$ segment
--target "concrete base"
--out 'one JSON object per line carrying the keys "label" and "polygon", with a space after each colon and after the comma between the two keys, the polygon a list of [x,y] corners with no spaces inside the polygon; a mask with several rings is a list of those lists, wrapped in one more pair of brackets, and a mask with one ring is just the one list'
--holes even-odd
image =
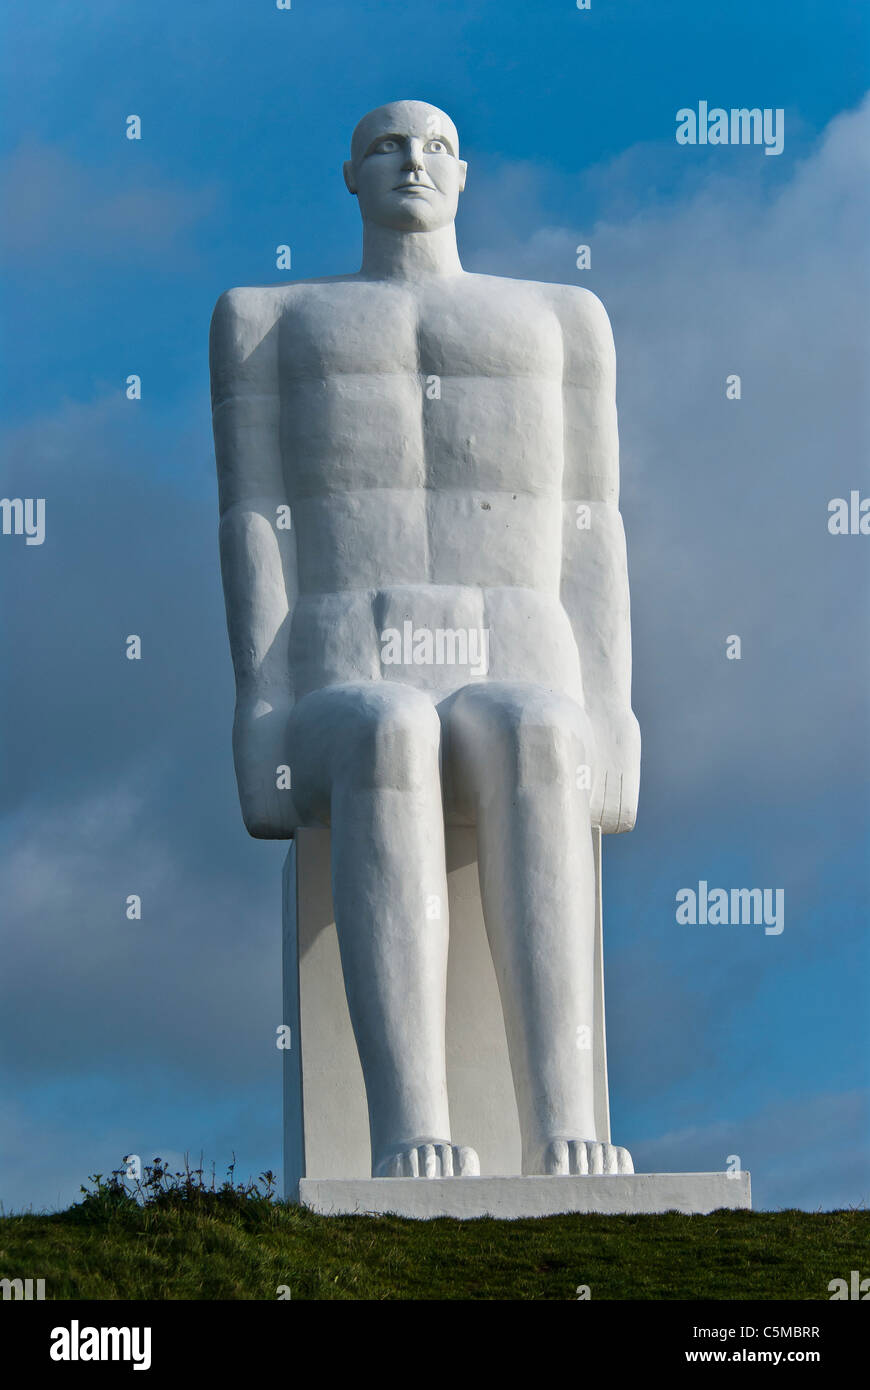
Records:
{"label": "concrete base", "polygon": [[302,1179],[299,1184],[299,1203],[320,1214],[389,1214],[418,1219],[441,1217],[517,1219],[571,1213],[627,1214],[677,1212],[688,1214],[706,1214],[719,1209],[751,1209],[750,1173],[723,1173],[641,1174],[618,1176],[549,1177],[545,1176],[417,1179],[412,1178],[337,1180]]}

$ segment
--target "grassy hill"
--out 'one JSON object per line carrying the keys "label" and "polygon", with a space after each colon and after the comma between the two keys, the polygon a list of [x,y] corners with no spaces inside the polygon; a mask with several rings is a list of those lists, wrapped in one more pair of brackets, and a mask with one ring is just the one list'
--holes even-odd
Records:
{"label": "grassy hill", "polygon": [[136,1201],[100,1180],[97,1189],[68,1211],[47,1215],[16,1215],[0,1217],[0,1277],[45,1278],[47,1299],[275,1300],[279,1286],[288,1286],[291,1299],[473,1299],[576,1299],[578,1285],[588,1285],[593,1300],[768,1299],[829,1300],[828,1281],[866,1265],[870,1238],[870,1213],[865,1211],[757,1213],[725,1210],[706,1216],[566,1216],[520,1221],[438,1219],[427,1223],[388,1217],[325,1217],[279,1203],[249,1188],[165,1190]]}

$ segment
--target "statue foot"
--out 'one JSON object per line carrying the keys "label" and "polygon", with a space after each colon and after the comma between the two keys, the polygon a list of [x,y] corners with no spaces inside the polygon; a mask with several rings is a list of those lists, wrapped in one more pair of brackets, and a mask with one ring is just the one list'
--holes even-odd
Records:
{"label": "statue foot", "polygon": [[373,1174],[375,1178],[414,1177],[432,1178],[460,1176],[480,1176],[479,1158],[474,1149],[466,1146],[455,1146],[448,1142],[435,1141],[416,1145],[399,1151],[388,1156],[376,1165]]}
{"label": "statue foot", "polygon": [[625,1148],[598,1141],[569,1140],[559,1139],[550,1142],[545,1150],[543,1172],[549,1175],[593,1175],[632,1174],[634,1170],[631,1156]]}

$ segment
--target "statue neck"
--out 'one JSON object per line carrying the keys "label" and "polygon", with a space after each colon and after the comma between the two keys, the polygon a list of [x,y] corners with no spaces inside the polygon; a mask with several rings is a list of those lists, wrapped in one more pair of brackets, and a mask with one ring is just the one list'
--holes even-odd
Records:
{"label": "statue neck", "polygon": [[463,271],[459,258],[456,242],[455,227],[453,223],[433,231],[423,232],[399,231],[364,220],[362,275],[374,278],[416,279],[423,277],[461,275]]}

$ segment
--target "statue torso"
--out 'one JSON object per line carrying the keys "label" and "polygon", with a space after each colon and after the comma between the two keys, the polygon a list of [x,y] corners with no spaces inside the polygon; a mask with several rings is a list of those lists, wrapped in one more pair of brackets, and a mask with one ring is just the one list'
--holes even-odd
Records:
{"label": "statue torso", "polygon": [[[444,694],[477,678],[531,680],[582,697],[577,648],[560,597],[563,508],[562,329],[548,293],[557,287],[471,275],[425,282],[372,281],[357,277],[287,286],[280,322],[278,359],[282,461],[297,543],[299,597],[293,620],[291,655],[297,697],[323,686],[356,679],[396,679]],[[437,642],[437,630],[468,633],[469,661],[461,665],[461,638]],[[487,673],[469,667],[488,645]],[[430,661],[423,630],[434,634]],[[396,645],[389,632],[402,636],[399,661]]]}

